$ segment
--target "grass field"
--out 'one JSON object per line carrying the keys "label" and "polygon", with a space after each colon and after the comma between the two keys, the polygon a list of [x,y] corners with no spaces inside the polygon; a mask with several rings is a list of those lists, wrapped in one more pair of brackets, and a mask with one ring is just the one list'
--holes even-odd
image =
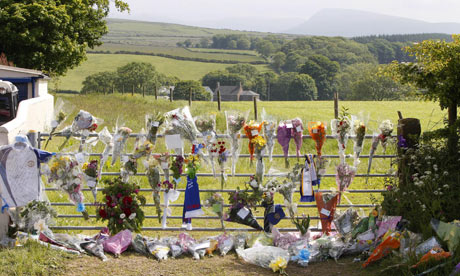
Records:
{"label": "grass field", "polygon": [[[64,90],[79,91],[82,87],[82,83],[86,77],[97,72],[108,71],[115,71],[119,67],[131,62],[147,62],[152,64],[161,73],[171,76],[176,76],[184,80],[198,80],[207,73],[214,70],[221,70],[231,65],[228,64],[210,63],[177,60],[166,58],[153,56],[133,55],[109,54],[88,54],[88,59],[78,67],[68,72],[66,76],[59,78],[59,83],[58,90]],[[266,71],[271,70],[265,65],[257,65],[256,67],[261,71]],[[53,84],[50,89],[54,89]]]}
{"label": "grass field", "polygon": [[[108,126],[110,130],[118,120],[138,133],[144,125],[144,115],[156,111],[165,112],[186,104],[184,101],[172,102],[161,100],[157,102],[151,97],[143,98],[139,96],[122,96],[117,94],[108,96],[99,95],[83,96],[67,96],[61,97],[67,102],[75,107],[75,112],[80,109],[87,110],[97,117],[104,119],[102,126]],[[370,113],[369,129],[368,134],[372,134],[381,120],[390,119],[396,124],[398,110],[402,111],[404,116],[420,118],[423,130],[440,127],[440,123],[445,115],[436,104],[427,102],[341,102],[342,105],[350,108],[350,113],[356,114],[361,111]],[[333,102],[259,102],[259,111],[265,109],[267,113],[281,119],[300,117],[304,122],[321,120],[329,122],[333,115]],[[191,110],[193,115],[208,113],[216,114],[218,133],[223,133],[225,129],[225,121],[224,112],[217,112],[217,103],[194,102]],[[383,179],[371,178],[367,185],[363,178],[356,177],[350,189],[383,189]],[[376,158],[373,162],[373,168],[372,173],[386,173],[390,168],[391,159],[380,159]],[[222,110],[252,110],[252,103],[248,102],[232,103],[225,101],[222,105]],[[92,219],[86,221],[79,219],[58,219],[58,225],[103,225]],[[345,196],[353,203],[366,204],[372,203],[369,194],[350,193]],[[220,187],[219,179],[215,179],[208,177],[200,177],[199,184],[201,189],[210,188],[216,189]],[[251,167],[247,158],[240,158],[237,168],[238,173],[253,173],[255,169]],[[277,158],[271,163],[266,160],[266,170],[271,169],[285,172],[283,158]],[[245,178],[229,178],[225,188],[232,189],[244,186]],[[193,223],[194,227],[218,227],[218,221],[195,219]],[[329,139],[323,149],[324,154],[337,154],[337,141]],[[68,202],[67,197],[59,192],[47,192],[51,201]],[[313,141],[305,140],[302,149],[302,153],[315,153]],[[336,187],[335,180],[331,178],[323,178],[321,189],[327,189]],[[58,213],[77,214],[74,207],[58,207]],[[358,170],[358,174],[366,173],[367,159],[363,158]],[[334,174],[334,168],[339,160],[331,159],[327,173]],[[144,177],[132,177],[136,181],[140,181],[142,188],[150,188]],[[166,150],[163,142],[160,138],[154,152],[162,152]],[[144,226],[159,226],[158,219],[150,219],[145,221]],[[313,216],[317,215],[316,207],[299,210]],[[178,228],[182,222],[177,219],[169,219],[169,226]],[[173,216],[181,216],[183,207],[174,207]],[[371,141],[367,140],[363,151],[364,155],[368,154]],[[55,150],[56,146],[60,141],[56,137],[48,150]],[[155,215],[153,207],[145,207],[146,215]],[[292,228],[292,224],[285,219],[279,226]],[[105,167],[103,171],[116,171],[120,167],[117,165],[113,168]],[[277,144],[275,148],[275,154],[282,154],[281,147]],[[263,216],[262,208],[257,208],[254,215]],[[242,153],[247,153],[247,142],[243,142]],[[149,203],[153,202],[150,192],[145,192]],[[127,152],[131,152],[133,148],[133,141],[129,142]],[[102,152],[102,145],[94,147],[94,152]],[[394,153],[394,147],[390,146],[386,152],[390,154]],[[353,149],[351,140],[348,145],[348,154]],[[227,227],[239,227],[233,223],[226,223]],[[291,142],[290,154],[294,154],[294,146]],[[278,195],[275,202],[282,203],[282,198]],[[199,172],[209,172],[209,168],[202,168]],[[74,150],[77,145],[77,140],[72,140]],[[177,203],[183,202],[183,195],[181,195]],[[291,159],[291,166],[295,163],[296,159]],[[374,194],[376,200],[380,198],[379,194]],[[90,207],[90,214],[94,214],[94,209]],[[185,188],[183,182],[178,188]],[[206,210],[206,214],[213,215],[210,211]],[[316,225],[317,221],[312,221],[312,226]],[[85,196],[90,199],[89,191]],[[253,118],[253,114],[249,113],[249,118]],[[296,193],[295,201],[300,197]],[[376,154],[382,153],[380,148]],[[202,194],[203,201],[206,194]]]}
{"label": "grass field", "polygon": [[180,57],[195,58],[199,58],[211,60],[223,60],[227,61],[229,60],[243,62],[265,61],[261,56],[257,56],[255,52],[251,51],[244,52],[228,50],[227,51],[215,49],[203,49],[195,48],[188,50],[184,48],[180,47],[156,47],[136,45],[129,45],[105,43],[103,45],[95,49],[95,51],[109,51],[112,53],[119,51],[125,51],[146,53],[161,54],[171,55]]}

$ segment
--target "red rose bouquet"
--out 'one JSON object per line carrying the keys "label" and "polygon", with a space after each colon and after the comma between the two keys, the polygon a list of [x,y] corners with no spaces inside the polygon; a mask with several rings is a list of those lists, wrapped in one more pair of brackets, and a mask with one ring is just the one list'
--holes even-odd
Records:
{"label": "red rose bouquet", "polygon": [[139,186],[133,183],[123,182],[121,178],[116,178],[111,180],[106,180],[106,185],[103,191],[104,198],[102,203],[96,210],[96,216],[98,220],[109,221],[107,226],[112,235],[126,229],[136,232],[140,232],[142,224],[144,220],[144,213],[141,208],[147,202],[144,196],[139,195]]}

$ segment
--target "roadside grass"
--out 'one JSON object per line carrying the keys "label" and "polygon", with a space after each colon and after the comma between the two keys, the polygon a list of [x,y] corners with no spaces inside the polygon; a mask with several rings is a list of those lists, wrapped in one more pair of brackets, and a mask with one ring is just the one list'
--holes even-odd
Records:
{"label": "roadside grass", "polygon": [[[156,111],[164,112],[188,104],[184,101],[171,102],[164,100],[155,101],[153,97],[129,96],[116,95],[107,95],[61,96],[65,101],[75,106],[74,115],[80,108],[90,112],[95,116],[105,120],[98,130],[107,125],[110,131],[115,125],[117,118],[135,132],[139,132],[144,125],[144,115]],[[341,106],[349,107],[349,113],[355,114],[361,111],[370,112],[369,130],[366,134],[371,134],[375,131],[380,121],[386,119],[391,119],[396,129],[397,115],[396,111],[402,111],[403,116],[420,118],[423,131],[427,130],[427,126],[442,120],[445,114],[436,104],[429,102],[340,102]],[[269,114],[281,119],[300,117],[304,122],[321,120],[329,123],[333,115],[333,102],[258,102],[259,113],[263,108]],[[254,118],[252,110],[252,102],[222,102],[222,112],[217,112],[217,103],[203,102],[193,102],[191,111],[194,116],[206,113],[216,114],[218,133],[225,133],[225,119],[224,110],[237,110],[244,111],[251,110],[249,118]],[[381,178],[370,178],[367,184],[364,177],[356,177],[349,189],[383,189],[385,181]],[[372,194],[376,198],[371,198],[369,194],[357,193],[347,193],[342,203],[347,204],[348,200],[355,204],[370,204],[374,200],[378,202],[381,198],[380,194]],[[85,222],[82,218],[59,218],[56,223],[60,225],[103,226],[102,222],[98,222],[93,218]],[[389,159],[374,158],[371,173],[387,173],[393,160]],[[199,177],[198,181],[201,189],[220,189],[219,178],[205,177]],[[254,173],[255,167],[250,165],[248,158],[239,158],[237,169],[237,173]],[[220,222],[216,220],[202,219],[193,219],[193,227],[220,227]],[[246,178],[236,177],[229,177],[225,189],[243,188]],[[271,163],[266,159],[266,172],[270,169],[285,171],[283,158],[275,158]],[[337,143],[335,139],[328,139],[323,149],[323,154],[337,155]],[[68,202],[67,195],[60,192],[48,191],[47,195],[52,202]],[[314,143],[310,140],[304,140],[301,153],[315,153]],[[336,187],[335,178],[329,177],[322,180],[321,189],[330,189]],[[310,208],[299,208],[299,214],[304,213],[313,216],[317,216],[316,206],[312,203]],[[59,214],[78,214],[74,207],[56,207]],[[142,188],[150,188],[145,177],[135,176],[130,179],[139,182]],[[367,170],[367,158],[362,158],[358,170],[358,174],[364,174]],[[145,219],[144,226],[151,227],[157,227],[161,226],[157,219]],[[160,152],[166,151],[163,139],[159,137],[154,152]],[[63,138],[54,138],[47,150],[54,151],[61,142]],[[181,219],[168,219],[168,227],[181,227]],[[327,174],[334,174],[337,159],[332,159],[327,169]],[[172,207],[172,216],[182,216],[182,206]],[[144,212],[152,217],[156,215],[154,207],[145,207]],[[370,140],[365,140],[363,155],[367,155],[371,144]],[[119,162],[113,167],[105,166],[103,171],[119,171]],[[291,221],[284,220],[277,226],[293,228]],[[79,142],[73,139],[69,145],[71,150],[76,150]],[[172,234],[167,232],[149,232],[143,234],[150,235],[168,235]],[[127,152],[133,152],[134,137],[128,143]],[[150,192],[143,192],[149,203],[154,203]],[[254,215],[263,217],[263,208],[256,208]],[[394,144],[387,147],[387,154],[395,154]],[[273,154],[282,154],[282,149],[277,143]],[[247,141],[243,141],[241,153],[247,153]],[[103,146],[99,143],[93,150],[97,152],[102,152]],[[93,200],[90,192],[85,192],[86,202]],[[185,186],[185,176],[177,187],[182,190]],[[282,197],[278,194],[275,199],[275,203],[283,203]],[[290,154],[295,154],[295,145],[291,141]],[[347,153],[351,154],[353,145],[349,140]],[[233,223],[226,223],[227,228],[241,227]],[[182,192],[180,198],[174,203],[179,205],[184,201]],[[210,169],[205,166],[198,172],[210,172]],[[94,216],[95,212],[93,207],[88,207],[89,213]],[[201,201],[206,199],[207,193],[201,193]],[[312,219],[312,226],[316,226],[319,221]],[[207,215],[216,216],[209,210],[205,210]],[[300,199],[297,192],[294,197],[295,202]],[[294,157],[291,161],[291,167],[297,162]],[[194,233],[194,235],[201,236],[209,233]],[[186,143],[185,152],[189,151],[189,144]],[[383,149],[379,148],[376,154],[381,154]],[[368,209],[362,209],[362,214],[366,213]],[[263,220],[259,218],[259,224],[263,225]],[[139,171],[143,171],[141,161]],[[223,198],[229,197],[225,193]],[[69,119],[66,123],[71,124]],[[103,187],[102,182],[99,187]],[[81,231],[72,231],[77,233]]]}
{"label": "roadside grass", "polygon": [[[119,67],[131,62],[146,62],[154,65],[157,71],[169,76],[176,76],[183,80],[198,80],[210,71],[219,70],[223,70],[232,64],[209,63],[189,61],[184,61],[154,56],[119,54],[87,54],[88,59],[79,66],[69,71],[66,75],[58,79],[54,79],[50,85],[53,90],[57,81],[58,83],[58,90],[80,91],[82,87],[82,83],[87,76],[100,72],[107,71],[115,71]],[[265,65],[254,65],[257,69],[263,72],[272,70]]]}
{"label": "roadside grass", "polygon": [[21,246],[12,248],[6,248],[0,249],[0,275],[17,276],[41,276],[66,275],[66,270],[65,265],[76,256],[49,248],[38,243],[35,241],[29,240]]}

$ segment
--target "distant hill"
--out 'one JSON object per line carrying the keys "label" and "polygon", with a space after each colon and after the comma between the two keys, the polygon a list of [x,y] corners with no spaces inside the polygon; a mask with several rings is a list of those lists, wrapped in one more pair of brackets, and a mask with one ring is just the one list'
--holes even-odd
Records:
{"label": "distant hill", "polygon": [[424,21],[369,12],[363,11],[343,9],[324,9],[314,15],[307,21],[295,27],[285,31],[285,33],[307,35],[340,36],[350,37],[385,34],[408,34],[431,33],[448,33],[446,34],[460,33],[460,23],[432,23]]}

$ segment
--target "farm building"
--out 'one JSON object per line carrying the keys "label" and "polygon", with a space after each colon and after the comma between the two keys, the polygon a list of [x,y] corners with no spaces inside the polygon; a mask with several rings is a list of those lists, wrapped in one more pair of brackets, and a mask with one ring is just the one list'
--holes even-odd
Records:
{"label": "farm building", "polygon": [[217,93],[218,89],[220,92],[222,102],[223,101],[252,101],[255,96],[258,100],[259,98],[259,94],[249,90],[243,90],[241,83],[239,85],[235,86],[222,86],[218,85],[214,92],[213,96],[213,100],[217,102]]}

